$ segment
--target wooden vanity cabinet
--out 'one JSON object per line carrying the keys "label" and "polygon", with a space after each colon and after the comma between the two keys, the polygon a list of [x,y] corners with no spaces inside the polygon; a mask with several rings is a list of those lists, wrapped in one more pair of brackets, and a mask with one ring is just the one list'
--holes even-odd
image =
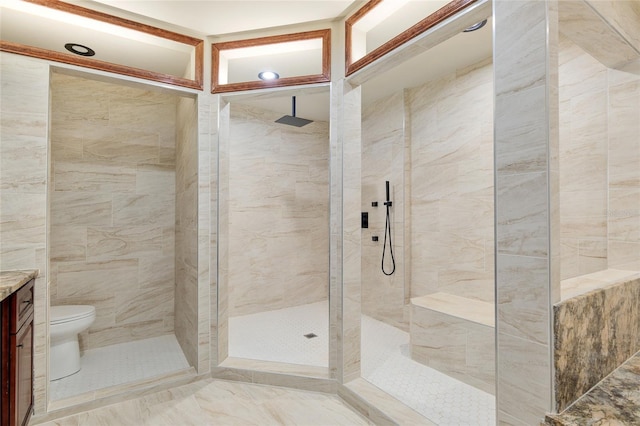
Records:
{"label": "wooden vanity cabinet", "polygon": [[1,401],[2,405],[0,423],[9,426],[24,426],[28,424],[31,415],[33,403],[33,294],[34,280],[31,280],[2,302],[0,315],[2,319],[0,358],[1,357],[0,369]]}

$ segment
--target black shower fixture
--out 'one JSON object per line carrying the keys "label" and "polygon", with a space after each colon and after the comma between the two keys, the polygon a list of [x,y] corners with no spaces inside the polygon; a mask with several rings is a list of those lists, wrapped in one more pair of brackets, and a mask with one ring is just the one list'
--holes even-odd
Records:
{"label": "black shower fixture", "polygon": [[[390,182],[386,180],[386,202],[382,203],[386,206],[386,215],[385,230],[383,250],[382,257],[381,265],[382,271],[386,276],[392,275],[395,271],[396,265],[393,251],[392,238],[391,222],[390,215],[390,210],[392,206],[392,202],[390,198]],[[385,267],[385,259],[386,255],[387,241],[389,242],[389,249],[391,260],[392,268],[390,272],[386,272]]]}
{"label": "black shower fixture", "polygon": [[313,122],[313,120],[304,119],[302,118],[296,117],[296,97],[292,95],[292,116],[286,115],[275,121],[275,122],[279,123],[293,126],[297,127],[301,127]]}

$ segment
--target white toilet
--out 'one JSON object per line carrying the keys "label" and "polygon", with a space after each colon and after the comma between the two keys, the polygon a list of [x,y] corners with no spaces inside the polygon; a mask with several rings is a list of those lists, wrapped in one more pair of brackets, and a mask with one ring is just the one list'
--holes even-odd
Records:
{"label": "white toilet", "polygon": [[88,305],[61,305],[57,306],[51,306],[50,313],[50,380],[56,380],[74,374],[80,370],[80,357],[78,339],[78,334],[91,326],[95,319],[95,307]]}

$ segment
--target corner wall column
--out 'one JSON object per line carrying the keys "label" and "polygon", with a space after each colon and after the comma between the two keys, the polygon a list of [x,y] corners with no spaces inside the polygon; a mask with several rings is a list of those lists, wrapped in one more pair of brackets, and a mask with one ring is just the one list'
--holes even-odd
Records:
{"label": "corner wall column", "polygon": [[494,12],[495,146],[496,249],[497,357],[497,415],[499,425],[538,425],[544,418],[545,413],[553,411],[553,360],[552,305],[559,297],[559,282],[558,137],[558,88],[557,37],[558,29],[557,0],[533,0],[515,1],[497,0],[493,2]]}
{"label": "corner wall column", "polygon": [[360,221],[361,197],[361,86],[353,87],[343,80],[332,83],[331,89],[330,172],[331,189],[330,210],[330,310],[332,330],[332,341],[330,347],[330,365],[331,377],[336,377],[339,383],[346,383],[360,376],[361,268],[361,234]]}

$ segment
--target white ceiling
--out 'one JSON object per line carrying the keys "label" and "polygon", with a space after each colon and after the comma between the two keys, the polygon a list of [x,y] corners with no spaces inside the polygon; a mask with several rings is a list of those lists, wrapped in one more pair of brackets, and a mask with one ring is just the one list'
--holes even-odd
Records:
{"label": "white ceiling", "polygon": [[[282,1],[262,0],[212,0],[200,1],[178,0],[157,1],[153,0],[97,0],[97,2],[140,15],[194,30],[204,35],[212,36],[317,21],[334,19],[343,16],[355,1],[351,0],[286,0]],[[91,2],[85,1],[84,4],[88,6]]]}

